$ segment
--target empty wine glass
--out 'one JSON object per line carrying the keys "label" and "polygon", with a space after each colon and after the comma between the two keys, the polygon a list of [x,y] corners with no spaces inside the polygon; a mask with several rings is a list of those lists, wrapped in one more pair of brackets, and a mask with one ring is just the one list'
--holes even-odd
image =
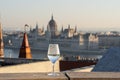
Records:
{"label": "empty wine glass", "polygon": [[53,75],[51,76],[59,75],[55,73],[54,70],[54,66],[55,62],[59,59],[60,55],[59,47],[58,44],[49,44],[48,51],[48,57],[51,62],[52,62],[53,68],[53,72],[48,74],[49,75]]}

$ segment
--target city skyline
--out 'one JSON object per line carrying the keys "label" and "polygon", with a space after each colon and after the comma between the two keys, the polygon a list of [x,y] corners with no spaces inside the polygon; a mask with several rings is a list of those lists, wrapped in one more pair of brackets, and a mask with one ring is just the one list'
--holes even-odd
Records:
{"label": "city skyline", "polygon": [[0,0],[0,13],[1,17],[0,21],[2,22],[3,29],[14,30],[17,28],[19,30],[23,30],[25,24],[32,25],[30,26],[35,27],[36,23],[38,23],[40,28],[44,26],[45,30],[47,26],[47,25],[51,18],[52,13],[53,15],[55,20],[58,26],[59,31],[63,25],[64,28],[68,28],[67,27],[69,23],[72,27],[73,29],[76,25],[78,29],[78,30],[83,31],[119,31],[120,27],[120,22],[119,24],[120,18],[120,4],[119,6],[120,1],[118,0]]}

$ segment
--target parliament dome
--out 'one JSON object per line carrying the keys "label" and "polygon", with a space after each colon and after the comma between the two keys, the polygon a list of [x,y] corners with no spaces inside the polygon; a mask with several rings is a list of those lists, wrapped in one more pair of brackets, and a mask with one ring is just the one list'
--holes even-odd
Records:
{"label": "parliament dome", "polygon": [[51,34],[51,38],[55,38],[57,34],[57,25],[54,19],[53,18],[53,14],[51,18],[51,19],[48,24],[48,28],[47,26],[48,30],[48,32],[49,30]]}
{"label": "parliament dome", "polygon": [[57,25],[54,19],[53,20],[53,16],[52,16],[50,21],[49,22],[49,27],[52,28],[56,28],[57,30]]}

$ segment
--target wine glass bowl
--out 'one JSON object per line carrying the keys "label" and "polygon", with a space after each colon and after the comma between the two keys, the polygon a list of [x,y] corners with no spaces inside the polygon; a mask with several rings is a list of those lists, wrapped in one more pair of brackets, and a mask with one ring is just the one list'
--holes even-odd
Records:
{"label": "wine glass bowl", "polygon": [[54,76],[59,75],[55,73],[54,70],[54,66],[55,62],[59,59],[60,55],[59,47],[58,44],[49,44],[48,51],[48,59],[52,62],[53,66],[53,70],[52,73],[47,74],[50,75]]}

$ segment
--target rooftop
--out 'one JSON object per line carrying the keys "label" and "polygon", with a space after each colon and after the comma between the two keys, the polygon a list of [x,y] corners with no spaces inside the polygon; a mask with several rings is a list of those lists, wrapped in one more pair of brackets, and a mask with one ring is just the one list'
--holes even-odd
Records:
{"label": "rooftop", "polygon": [[120,72],[120,48],[118,47],[113,47],[107,50],[109,51],[106,51],[106,54],[105,52],[102,58],[101,58],[95,66],[93,70],[93,71],[102,72]]}

